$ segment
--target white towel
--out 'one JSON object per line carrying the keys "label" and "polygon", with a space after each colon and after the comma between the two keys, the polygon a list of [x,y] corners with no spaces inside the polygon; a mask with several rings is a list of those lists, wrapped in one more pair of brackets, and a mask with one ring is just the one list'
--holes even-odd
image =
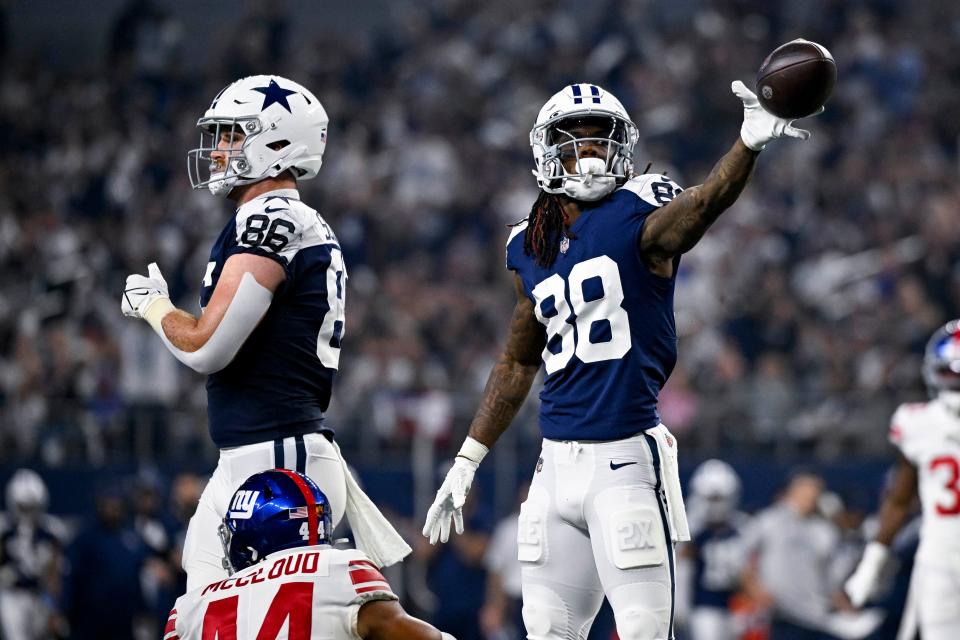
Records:
{"label": "white towel", "polygon": [[683,542],[691,539],[679,477],[677,443],[675,438],[662,423],[654,428],[645,431],[656,440],[660,461],[662,489],[666,500],[671,537],[674,542]]}
{"label": "white towel", "polygon": [[338,446],[334,441],[333,446],[342,464],[346,483],[346,497],[345,514],[352,530],[357,548],[367,554],[371,561],[379,567],[389,566],[398,562],[411,553],[411,548],[358,485],[344,459]]}

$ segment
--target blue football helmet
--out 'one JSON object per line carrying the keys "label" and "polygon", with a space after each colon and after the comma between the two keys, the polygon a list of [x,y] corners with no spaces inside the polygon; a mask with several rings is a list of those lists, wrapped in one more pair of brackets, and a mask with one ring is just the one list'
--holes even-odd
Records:
{"label": "blue football helmet", "polygon": [[218,530],[224,551],[223,566],[230,574],[255,564],[271,553],[296,547],[321,544],[330,544],[332,532],[331,507],[326,497],[313,480],[307,476],[287,469],[275,469],[251,475],[235,492],[223,521]]}
{"label": "blue football helmet", "polygon": [[923,366],[924,381],[932,394],[942,391],[960,391],[960,320],[952,320],[939,329],[930,339],[926,345]]}

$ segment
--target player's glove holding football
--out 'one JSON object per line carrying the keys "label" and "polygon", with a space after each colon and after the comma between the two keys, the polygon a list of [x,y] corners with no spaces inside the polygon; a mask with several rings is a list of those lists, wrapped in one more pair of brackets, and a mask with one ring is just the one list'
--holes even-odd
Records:
{"label": "player's glove holding football", "polygon": [[[731,87],[734,94],[743,101],[744,111],[744,119],[741,129],[741,138],[746,146],[755,151],[761,151],[769,141],[782,137],[789,137],[804,140],[810,138],[810,132],[793,126],[794,120],[777,117],[764,109],[760,104],[756,95],[741,81],[737,80],[732,83]],[[824,111],[822,107],[813,116]]]}
{"label": "player's glove holding football", "polygon": [[423,535],[429,538],[431,544],[448,541],[450,532],[450,520],[453,519],[456,532],[461,535],[464,531],[462,509],[479,464],[488,451],[487,447],[475,439],[468,436],[437,493],[434,501],[427,513],[426,522],[422,531]]}
{"label": "player's glove holding football", "polygon": [[131,317],[146,319],[156,331],[164,315],[174,308],[169,299],[168,286],[156,263],[149,263],[147,276],[132,274],[127,277],[125,288],[121,303],[121,309],[124,315]]}

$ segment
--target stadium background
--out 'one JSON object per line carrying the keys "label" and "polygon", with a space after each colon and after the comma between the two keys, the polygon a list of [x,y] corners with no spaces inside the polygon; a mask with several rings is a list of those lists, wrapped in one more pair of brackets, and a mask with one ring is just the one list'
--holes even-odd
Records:
{"label": "stadium background", "polygon": [[[506,327],[513,293],[502,260],[508,224],[525,216],[536,194],[527,135],[542,101],[569,82],[597,82],[620,97],[642,132],[634,157],[686,185],[698,183],[739,132],[740,104],[728,89],[733,78],[751,82],[760,61],[775,46],[800,35],[824,43],[838,60],[839,82],[825,113],[809,123],[811,142],[770,144],[745,194],[681,263],[676,296],[681,359],[661,397],[661,415],[681,441],[683,477],[708,456],[728,459],[744,479],[744,507],[751,512],[769,505],[792,468],[815,469],[843,502],[852,545],[860,517],[873,510],[893,451],[886,445],[886,427],[895,404],[925,398],[919,364],[924,341],[941,323],[960,314],[960,251],[956,150],[960,128],[960,6],[935,1],[789,2],[466,1],[325,3],[183,1],[60,3],[0,3],[0,482],[21,466],[38,470],[50,489],[50,511],[64,524],[66,558],[49,600],[63,617],[115,615],[128,606],[146,638],[180,589],[177,546],[202,480],[217,458],[206,434],[203,379],[175,363],[145,325],[119,315],[123,278],[155,259],[165,272],[175,304],[194,310],[209,247],[229,213],[229,204],[189,188],[183,160],[198,138],[193,124],[222,85],[240,76],[270,72],[296,79],[317,93],[332,119],[324,167],[301,191],[338,232],[350,272],[345,349],[329,419],[368,491],[418,547],[414,559],[391,575],[410,609],[428,618],[452,615],[476,621],[483,594],[482,546],[432,555],[417,534],[443,464],[461,441]],[[518,488],[532,470],[538,447],[534,397],[483,467],[473,520],[486,531],[514,507]],[[81,571],[80,558],[113,561]],[[601,619],[593,637],[608,637],[609,622]]]}

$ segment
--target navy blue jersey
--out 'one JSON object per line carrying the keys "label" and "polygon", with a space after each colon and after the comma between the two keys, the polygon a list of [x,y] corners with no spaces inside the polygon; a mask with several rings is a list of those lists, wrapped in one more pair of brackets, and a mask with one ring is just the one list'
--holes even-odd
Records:
{"label": "navy blue jersey", "polygon": [[334,233],[317,212],[299,201],[296,190],[271,191],[240,206],[213,246],[201,294],[201,307],[209,302],[226,259],[237,253],[253,253],[277,261],[284,269],[286,277],[274,294],[269,310],[228,366],[210,375],[207,382],[209,431],[217,447],[232,447],[313,432],[321,430],[339,360],[340,342],[344,334],[344,301],[347,276],[341,251]]}
{"label": "navy blue jersey", "polygon": [[563,440],[614,440],[631,436],[658,424],[657,397],[675,364],[677,341],[673,309],[674,279],[655,275],[645,266],[639,254],[640,233],[649,214],[673,198],[681,189],[667,177],[653,173],[636,177],[599,202],[587,204],[570,229],[571,239],[563,239],[556,262],[549,268],[540,267],[523,251],[525,223],[515,228],[507,244],[507,267],[520,275],[526,295],[534,302],[536,318],[545,325],[547,345],[543,352],[545,375],[539,422],[544,438]]}
{"label": "navy blue jersey", "polygon": [[0,570],[13,577],[10,586],[17,588],[38,591],[42,588],[41,582],[46,577],[55,558],[59,554],[61,547],[60,538],[40,523],[28,525],[18,524],[14,522],[0,530]]}
{"label": "navy blue jersey", "polygon": [[745,548],[739,530],[728,524],[722,524],[708,527],[693,537],[692,543],[695,551],[692,606],[696,607],[701,606],[728,608],[730,599],[740,586],[740,579],[745,563]]}

